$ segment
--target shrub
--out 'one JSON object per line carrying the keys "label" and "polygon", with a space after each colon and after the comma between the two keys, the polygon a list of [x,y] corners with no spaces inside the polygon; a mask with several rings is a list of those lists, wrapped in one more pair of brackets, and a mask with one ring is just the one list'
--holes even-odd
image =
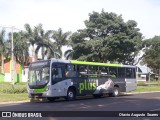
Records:
{"label": "shrub", "polygon": [[27,89],[25,88],[18,89],[16,88],[6,88],[8,89],[3,89],[3,91],[1,92],[6,93],[12,94],[23,93],[27,93]]}

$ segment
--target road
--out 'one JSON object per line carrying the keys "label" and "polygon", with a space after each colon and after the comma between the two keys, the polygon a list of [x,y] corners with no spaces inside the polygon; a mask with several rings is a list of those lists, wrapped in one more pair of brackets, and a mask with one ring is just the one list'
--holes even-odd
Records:
{"label": "road", "polygon": [[[90,96],[86,97],[81,97],[79,98],[75,101],[66,101],[62,99],[51,103],[52,102],[30,102],[20,103],[4,104],[0,104],[0,111],[45,111],[83,111],[81,112],[88,111],[157,111],[155,112],[160,111],[160,92],[157,92],[153,93],[144,93],[138,94],[124,95],[117,97],[111,97],[105,96],[101,98],[95,99],[94,98]],[[50,120],[54,120],[65,119],[62,117],[63,118],[55,117],[57,118],[51,117],[47,119]],[[141,117],[142,118],[133,117],[135,120],[135,118],[138,119],[150,120],[154,117],[147,118]],[[67,117],[68,120],[75,120],[75,118],[73,117],[69,118]],[[97,120],[96,116],[92,118],[89,119]],[[87,120],[90,118],[88,117],[86,118],[82,118]],[[99,117],[102,119],[106,119],[107,118]],[[116,117],[113,119],[121,119]],[[153,118],[159,120],[160,118],[160,117],[158,118]],[[76,118],[76,120],[80,119],[80,117],[78,118]],[[128,119],[128,117],[123,118],[126,119]],[[42,119],[37,118],[40,120]]]}

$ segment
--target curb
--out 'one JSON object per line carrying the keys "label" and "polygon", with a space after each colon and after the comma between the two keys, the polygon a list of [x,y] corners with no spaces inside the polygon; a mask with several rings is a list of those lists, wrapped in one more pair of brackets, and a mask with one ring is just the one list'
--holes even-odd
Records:
{"label": "curb", "polygon": [[0,106],[2,104],[12,104],[23,103],[31,102],[28,100],[26,101],[14,101],[4,102],[0,102]]}
{"label": "curb", "polygon": [[123,93],[126,94],[138,94],[149,93],[153,93],[160,92],[160,91],[150,91],[146,92],[139,92],[127,93]]}

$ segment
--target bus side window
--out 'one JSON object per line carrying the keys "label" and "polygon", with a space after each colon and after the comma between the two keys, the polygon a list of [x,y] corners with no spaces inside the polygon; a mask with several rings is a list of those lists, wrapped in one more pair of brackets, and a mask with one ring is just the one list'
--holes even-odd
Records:
{"label": "bus side window", "polygon": [[65,67],[65,73],[66,77],[76,77],[76,72],[75,65],[67,64]]}
{"label": "bus side window", "polygon": [[77,69],[78,77],[87,77],[87,66],[83,65],[77,65]]}
{"label": "bus side window", "polygon": [[109,74],[113,77],[111,78],[116,78],[117,76],[117,67],[109,67]]}
{"label": "bus side window", "polygon": [[133,75],[132,73],[134,79],[135,77],[136,79],[136,68],[132,68],[132,71]]}
{"label": "bus side window", "polygon": [[58,78],[62,78],[62,69],[57,67],[58,68],[53,68],[52,71],[52,76],[53,78],[51,79]]}
{"label": "bus side window", "polygon": [[118,77],[121,78],[125,78],[125,68],[118,68]]}
{"label": "bus side window", "polygon": [[126,68],[126,77],[129,78],[136,78],[136,69],[134,68]]}
{"label": "bus side window", "polygon": [[89,77],[95,77],[93,78],[97,77],[97,73],[99,72],[97,66],[88,66],[88,73]]}
{"label": "bus side window", "polygon": [[97,66],[88,66],[88,74],[96,74],[97,68]]}
{"label": "bus side window", "polygon": [[102,77],[107,77],[108,75],[108,67],[101,67],[100,65],[99,69],[98,73],[99,71],[99,76]]}

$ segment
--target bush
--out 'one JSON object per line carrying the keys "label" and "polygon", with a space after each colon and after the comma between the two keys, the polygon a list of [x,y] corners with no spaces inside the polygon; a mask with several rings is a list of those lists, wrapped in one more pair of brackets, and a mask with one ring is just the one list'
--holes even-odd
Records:
{"label": "bush", "polygon": [[10,88],[6,89],[2,89],[4,90],[1,92],[6,93],[12,94],[23,93],[27,93],[27,89],[25,88],[18,89],[16,88]]}

